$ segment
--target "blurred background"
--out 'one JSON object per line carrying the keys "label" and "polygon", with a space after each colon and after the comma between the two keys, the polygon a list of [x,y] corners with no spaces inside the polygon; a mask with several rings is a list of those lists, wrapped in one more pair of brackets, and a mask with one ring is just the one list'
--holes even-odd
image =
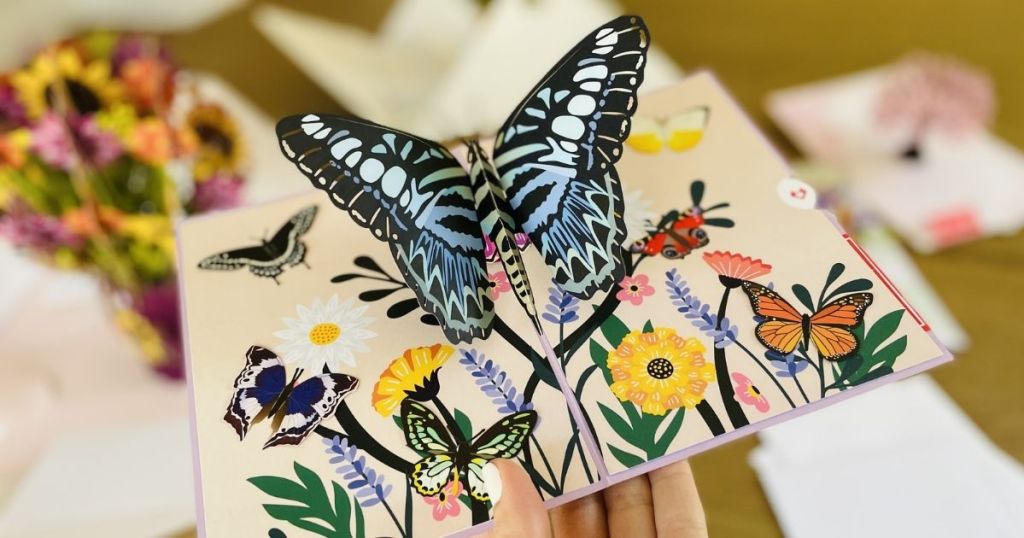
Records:
{"label": "blurred background", "polygon": [[[699,69],[712,70],[803,178],[818,187],[821,204],[835,211],[935,328],[958,359],[916,380],[821,413],[692,458],[712,536],[846,536],[840,528],[821,533],[825,512],[853,520],[871,512],[887,525],[873,536],[919,535],[937,525],[939,537],[962,528],[974,535],[1009,536],[1020,528],[1000,502],[1024,499],[1024,359],[1019,304],[1024,296],[1024,156],[1024,72],[1018,34],[1024,20],[1024,4],[993,0],[819,2],[510,0],[401,0],[397,2],[182,0],[170,3],[105,0],[0,0],[0,174],[0,446],[0,536],[131,536],[194,535],[190,452],[174,278],[173,222],[179,218],[280,196],[304,188],[275,149],[274,118],[301,112],[353,113],[439,139],[492,129],[552,61],[592,27],[622,11],[644,16],[657,48],[646,85],[667,84]],[[835,427],[893,407],[907,409],[873,432]],[[877,119],[892,116],[916,118],[897,138]]]}

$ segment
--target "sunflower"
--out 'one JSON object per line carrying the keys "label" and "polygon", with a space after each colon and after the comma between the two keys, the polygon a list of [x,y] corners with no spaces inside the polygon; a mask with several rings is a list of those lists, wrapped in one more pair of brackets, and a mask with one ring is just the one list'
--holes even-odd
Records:
{"label": "sunflower", "polygon": [[203,181],[219,171],[236,170],[244,155],[244,149],[237,125],[224,109],[218,106],[200,103],[187,114],[186,125],[197,149],[194,172],[197,181]]}
{"label": "sunflower", "polygon": [[705,360],[703,355],[705,348],[697,339],[680,337],[672,328],[657,328],[652,332],[631,331],[614,350],[609,353],[607,364],[613,380],[610,389],[621,401],[630,401],[640,406],[643,413],[654,415],[663,415],[670,410],[683,407],[692,409],[703,400],[708,383],[716,379],[713,364]]}
{"label": "sunflower", "polygon": [[454,354],[454,347],[443,344],[437,344],[428,347],[419,347],[408,349],[399,357],[393,360],[389,366],[382,373],[374,388],[372,399],[373,406],[383,416],[391,415],[407,396],[419,401],[428,401],[437,395],[439,388],[436,371]]}
{"label": "sunflower", "polygon": [[118,101],[122,93],[120,84],[110,78],[110,63],[104,60],[95,60],[85,63],[77,53],[69,48],[41,53],[29,67],[14,74],[11,78],[11,83],[17,90],[19,98],[24,106],[29,117],[34,119],[42,116],[47,110],[55,108],[56,98],[66,92],[70,107],[79,114],[92,114]]}

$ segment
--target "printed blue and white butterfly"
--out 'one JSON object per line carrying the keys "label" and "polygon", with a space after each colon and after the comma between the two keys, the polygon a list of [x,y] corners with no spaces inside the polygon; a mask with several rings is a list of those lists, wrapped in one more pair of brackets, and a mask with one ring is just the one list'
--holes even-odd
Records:
{"label": "printed blue and white butterfly", "polygon": [[561,59],[514,111],[497,134],[492,158],[474,141],[469,141],[473,162],[468,173],[443,145],[370,122],[315,114],[287,117],[276,126],[284,154],[320,189],[378,239],[388,242],[401,272],[423,308],[436,316],[451,342],[487,337],[494,318],[480,228],[498,245],[501,259],[519,300],[538,326],[531,288],[510,235],[526,233],[549,265],[559,286],[578,297],[589,298],[623,277],[622,244],[625,236],[621,187],[615,169],[637,105],[636,92],[642,81],[649,40],[647,28],[639,17],[623,16],[596,29]]}
{"label": "printed blue and white butterfly", "polygon": [[242,441],[252,425],[272,416],[273,436],[265,443],[264,448],[280,445],[297,445],[327,417],[333,414],[344,397],[354,390],[358,384],[358,379],[345,374],[329,373],[313,376],[296,385],[301,370],[294,374],[291,381],[287,381],[284,364],[274,352],[260,346],[251,346],[246,354],[246,364],[235,380],[233,395],[224,418],[236,431]]}

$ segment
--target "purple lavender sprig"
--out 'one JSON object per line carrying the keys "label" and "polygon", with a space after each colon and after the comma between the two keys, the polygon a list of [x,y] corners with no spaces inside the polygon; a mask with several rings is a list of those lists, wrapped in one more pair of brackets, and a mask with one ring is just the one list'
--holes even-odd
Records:
{"label": "purple lavender sprig", "polygon": [[549,288],[549,302],[545,307],[546,312],[542,313],[543,319],[556,324],[566,324],[579,320],[578,312],[579,306],[579,299],[564,291],[556,284]]}
{"label": "purple lavender sprig", "polygon": [[392,490],[392,486],[384,484],[383,477],[367,465],[365,456],[360,455],[356,446],[349,443],[349,439],[336,436],[332,439],[324,439],[324,443],[328,446],[326,453],[335,455],[330,459],[330,464],[341,464],[336,470],[347,482],[348,489],[354,491],[360,505],[365,508],[383,502]]}
{"label": "purple lavender sprig", "polygon": [[533,409],[533,403],[524,403],[524,397],[513,385],[509,376],[494,362],[475,350],[470,350],[459,350],[462,356],[459,361],[475,379],[476,384],[486,396],[492,398],[492,402],[499,407],[499,413],[516,413]]}
{"label": "purple lavender sprig", "polygon": [[774,374],[779,377],[795,377],[795,375],[808,367],[808,362],[794,353],[783,355],[772,350],[765,351],[765,358],[768,359],[773,366],[778,369]]}
{"label": "purple lavender sprig", "polygon": [[675,268],[666,272],[666,287],[673,304],[697,328],[708,336],[712,337],[716,348],[724,348],[736,341],[738,332],[738,326],[732,324],[727,317],[723,317],[719,326],[718,315],[710,313],[710,305],[703,303],[695,296],[690,293],[690,288],[681,278]]}

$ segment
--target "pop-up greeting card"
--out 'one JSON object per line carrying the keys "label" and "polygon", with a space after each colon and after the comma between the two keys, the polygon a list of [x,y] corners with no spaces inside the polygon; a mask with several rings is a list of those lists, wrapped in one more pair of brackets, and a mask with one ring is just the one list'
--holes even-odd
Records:
{"label": "pop-up greeting card", "polygon": [[925,323],[829,215],[814,209],[814,191],[795,178],[711,76],[702,74],[638,99],[650,36],[639,17],[622,17],[597,28],[559,61],[510,115],[493,140],[468,139],[456,149],[377,124],[311,113],[283,119],[277,127],[283,154],[319,191],[268,204],[187,221],[179,229],[200,490],[200,529],[208,536],[428,536],[477,533],[487,527],[491,503],[481,471],[492,458],[521,461],[548,506],[564,503],[771,424],[949,360]]}

